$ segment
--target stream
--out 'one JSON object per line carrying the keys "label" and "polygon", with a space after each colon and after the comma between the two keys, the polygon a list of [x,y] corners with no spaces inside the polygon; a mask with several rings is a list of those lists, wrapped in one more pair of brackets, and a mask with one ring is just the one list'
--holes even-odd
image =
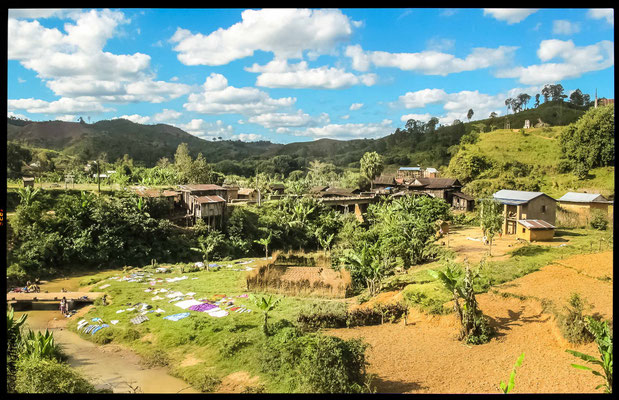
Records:
{"label": "stream", "polygon": [[[61,344],[63,352],[68,356],[67,363],[75,368],[99,389],[110,389],[115,393],[199,393],[183,380],[170,376],[164,367],[148,368],[141,366],[139,356],[126,347],[112,344],[104,345],[98,345],[84,339],[77,334],[63,327],[65,318],[57,308],[52,309],[31,310],[15,313],[17,319],[23,314],[28,314],[26,323],[30,329],[43,331],[47,328],[52,332],[57,343]],[[76,291],[80,289],[79,282],[87,276],[76,276],[74,277],[56,279],[48,282],[44,282],[40,285],[41,291],[57,292],[64,288],[69,291]],[[70,318],[79,318],[77,315]]]}

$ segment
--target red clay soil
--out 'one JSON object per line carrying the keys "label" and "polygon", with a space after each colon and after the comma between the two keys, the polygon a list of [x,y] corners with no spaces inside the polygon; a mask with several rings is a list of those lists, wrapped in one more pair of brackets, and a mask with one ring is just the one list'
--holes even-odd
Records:
{"label": "red clay soil", "polygon": [[378,393],[499,393],[499,382],[508,380],[514,364],[521,353],[525,353],[524,363],[517,370],[514,393],[600,393],[595,388],[602,380],[589,372],[573,368],[569,365],[581,361],[564,351],[569,348],[597,356],[597,347],[594,343],[578,346],[567,343],[561,336],[552,315],[542,312],[541,299],[551,300],[556,306],[562,306],[574,290],[594,306],[591,313],[597,312],[612,320],[612,282],[587,276],[597,273],[612,277],[612,252],[582,255],[560,261],[563,265],[549,265],[535,272],[496,288],[500,292],[507,292],[522,296],[531,296],[525,300],[489,293],[477,296],[479,306],[497,330],[497,336],[485,345],[468,346],[457,340],[458,323],[454,315],[431,316],[411,311],[407,327],[402,323],[344,329],[328,330],[329,334],[343,338],[361,338],[372,346],[368,351],[368,372],[378,375],[375,381]]}

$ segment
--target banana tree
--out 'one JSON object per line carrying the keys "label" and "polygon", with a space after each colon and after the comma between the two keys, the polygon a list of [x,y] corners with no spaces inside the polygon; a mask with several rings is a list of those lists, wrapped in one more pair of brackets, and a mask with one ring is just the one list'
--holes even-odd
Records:
{"label": "banana tree", "polygon": [[251,294],[250,298],[254,303],[263,313],[264,318],[263,321],[263,333],[267,336],[269,335],[268,320],[268,313],[272,311],[277,305],[281,300],[281,298],[274,299],[272,295],[267,296],[258,296]]}
{"label": "banana tree", "polygon": [[7,313],[7,392],[13,392],[16,370],[16,363],[19,356],[21,343],[21,330],[27,318],[27,314],[23,314],[19,319],[15,320],[13,307]]}
{"label": "banana tree", "polygon": [[36,198],[39,193],[42,190],[39,188],[33,189],[33,188],[29,186],[27,187],[18,189],[18,194],[20,198],[20,204],[24,206],[30,206]]}
{"label": "banana tree", "polygon": [[516,368],[521,366],[524,358],[525,353],[523,351],[519,357],[513,367],[512,371],[510,375],[510,378],[507,384],[502,381],[500,382],[500,386],[502,393],[507,394],[513,390],[515,383]]}
{"label": "banana tree", "polygon": [[268,258],[268,247],[272,240],[272,233],[271,231],[267,237],[256,240],[254,241],[257,243],[265,247],[265,257]]}
{"label": "banana tree", "polygon": [[604,379],[606,381],[595,388],[597,389],[604,388],[605,393],[612,393],[613,371],[613,340],[611,331],[606,321],[598,321],[589,316],[587,319],[587,329],[595,336],[595,340],[600,354],[599,358],[576,351],[567,349],[567,352],[591,364],[596,365],[602,368],[602,373],[589,367],[577,364],[571,364],[572,367],[583,370],[590,371],[591,373]]}

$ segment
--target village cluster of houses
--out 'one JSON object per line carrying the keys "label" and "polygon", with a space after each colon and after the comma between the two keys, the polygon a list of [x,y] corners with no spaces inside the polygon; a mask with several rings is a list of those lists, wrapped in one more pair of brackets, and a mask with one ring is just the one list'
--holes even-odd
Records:
{"label": "village cluster of houses", "polygon": [[[311,187],[306,195],[317,198],[324,204],[344,213],[354,213],[361,221],[369,203],[377,202],[382,197],[419,196],[428,196],[442,199],[452,206],[452,210],[465,211],[474,211],[475,199],[461,191],[463,185],[455,178],[441,178],[435,168],[401,167],[393,174],[380,176],[374,179],[370,191],[324,186]],[[502,234],[515,236],[528,241],[552,240],[554,236],[558,204],[566,211],[578,216],[581,223],[588,223],[592,210],[600,210],[608,215],[613,203],[599,194],[569,192],[557,200],[541,192],[534,192],[511,190],[500,190],[493,194],[493,198],[504,206]],[[261,193],[253,188],[242,188],[233,185],[197,184],[178,185],[176,190],[151,189],[141,186],[132,187],[136,194],[145,198],[165,198],[169,203],[171,217],[185,220],[186,225],[193,225],[199,218],[210,226],[222,228],[228,206],[238,203],[257,202],[261,201]],[[270,184],[267,194],[263,193],[262,197],[273,199],[282,198],[285,188],[281,183]],[[34,182],[24,180],[24,185],[32,185]]]}

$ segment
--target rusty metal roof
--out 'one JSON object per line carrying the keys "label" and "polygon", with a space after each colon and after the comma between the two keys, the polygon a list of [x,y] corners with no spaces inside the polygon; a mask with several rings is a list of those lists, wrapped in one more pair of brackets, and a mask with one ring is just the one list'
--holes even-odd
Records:
{"label": "rusty metal roof", "polygon": [[209,203],[217,203],[224,202],[225,204],[225,200],[221,197],[216,195],[211,195],[213,196],[196,196],[194,201],[200,204]]}
{"label": "rusty metal roof", "polygon": [[555,229],[555,226],[543,220],[537,219],[528,219],[524,220],[518,220],[518,223],[529,229]]}

